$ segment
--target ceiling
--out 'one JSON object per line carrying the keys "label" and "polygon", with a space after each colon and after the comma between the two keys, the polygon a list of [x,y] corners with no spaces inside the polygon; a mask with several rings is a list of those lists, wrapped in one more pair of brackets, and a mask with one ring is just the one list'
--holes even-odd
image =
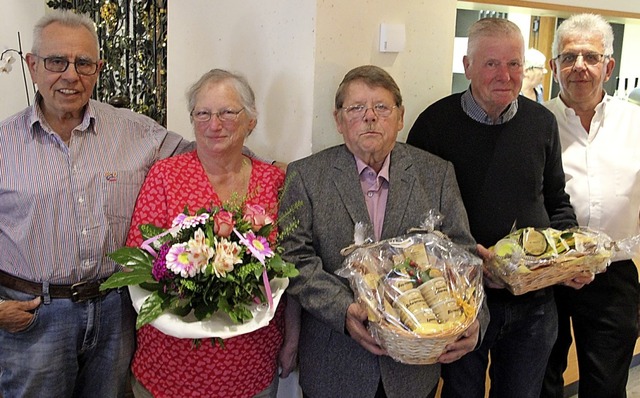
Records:
{"label": "ceiling", "polygon": [[[552,16],[566,18],[573,14],[583,12],[590,12],[597,13],[605,17],[608,21],[623,24],[629,23],[636,24],[640,24],[640,14],[626,12],[612,11],[601,9],[585,8],[536,2],[530,2],[514,0],[498,0],[464,1],[459,0],[457,3],[457,8],[471,10],[487,10],[510,13],[518,13],[539,16]],[[536,7],[529,7],[531,3]]]}

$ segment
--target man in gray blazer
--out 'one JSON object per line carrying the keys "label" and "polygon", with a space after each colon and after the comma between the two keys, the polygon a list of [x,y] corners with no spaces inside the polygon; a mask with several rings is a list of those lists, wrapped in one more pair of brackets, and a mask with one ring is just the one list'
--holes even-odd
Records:
{"label": "man in gray blazer", "polygon": [[[304,203],[295,213],[300,226],[283,241],[285,259],[296,264],[301,274],[291,281],[288,291],[302,306],[302,322],[299,347],[300,367],[300,383],[305,397],[383,397],[422,398],[435,395],[441,365],[405,365],[395,361],[379,346],[366,329],[367,311],[356,302],[347,281],[333,274],[342,264],[341,249],[353,243],[354,226],[358,221],[372,225],[376,241],[407,233],[407,229],[418,226],[431,208],[445,215],[441,229],[455,242],[473,249],[476,245],[470,234],[466,212],[463,206],[452,165],[424,151],[396,142],[397,134],[403,127],[404,108],[399,88],[393,79],[383,70],[374,66],[361,66],[348,72],[337,90],[334,115],[337,129],[343,136],[345,144],[330,148],[290,164],[287,173],[288,183],[279,209],[286,211],[297,201]],[[438,361],[444,363],[452,362],[474,349],[479,340],[481,326],[485,330],[489,314],[484,310],[480,316],[458,341],[450,345]]]}

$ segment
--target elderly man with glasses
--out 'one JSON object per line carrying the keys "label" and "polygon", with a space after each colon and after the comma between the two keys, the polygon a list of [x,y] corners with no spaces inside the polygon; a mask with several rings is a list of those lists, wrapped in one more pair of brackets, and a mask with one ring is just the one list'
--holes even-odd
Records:
{"label": "elderly man with glasses", "polygon": [[[554,58],[550,63],[554,78],[560,85],[560,95],[545,104],[556,116],[559,128],[567,190],[580,225],[604,231],[616,240],[640,233],[639,223],[640,201],[640,108],[626,101],[614,98],[605,92],[603,85],[610,77],[614,68],[612,28],[601,16],[590,14],[579,14],[569,18],[558,27],[552,50]],[[637,270],[630,256],[617,256],[605,273],[597,275],[592,283],[577,291],[560,286],[555,288],[559,319],[558,338],[551,355],[545,377],[542,397],[563,397],[563,373],[567,366],[567,355],[572,341],[570,319],[573,325],[579,370],[579,397],[626,397],[626,383],[638,332],[638,300],[640,293]]]}
{"label": "elderly man with glasses", "polygon": [[[367,309],[356,301],[347,281],[334,273],[342,266],[341,249],[353,243],[355,223],[363,222],[372,227],[372,236],[376,241],[404,234],[408,229],[418,225],[430,209],[435,209],[444,215],[441,230],[455,242],[474,250],[475,246],[468,229],[468,224],[452,165],[426,152],[396,141],[398,132],[404,127],[404,108],[399,87],[387,72],[377,66],[365,65],[353,69],[346,74],[335,95],[334,121],[345,143],[291,163],[287,172],[288,184],[284,191],[280,209],[284,212],[300,200],[303,204],[295,213],[300,226],[285,238],[283,258],[296,264],[301,274],[291,280],[288,291],[302,306],[302,319],[299,348],[300,368],[300,382],[304,396],[312,398],[356,397],[369,398],[423,398],[435,396],[441,365],[407,365],[394,361],[367,330]],[[448,363],[457,360],[474,348],[488,322],[486,309],[484,305],[477,319],[457,341],[447,346],[447,352],[439,356],[439,362]]]}
{"label": "elderly man with glasses", "polygon": [[99,291],[99,283],[120,268],[106,255],[124,244],[136,198],[148,170],[156,160],[182,150],[189,143],[144,116],[90,99],[103,63],[99,58],[98,40],[93,21],[68,11],[47,13],[35,26],[32,51],[26,57],[31,76],[38,88],[34,104],[0,123],[0,321],[0,397],[121,397],[125,395],[129,365],[134,349],[135,314],[127,290]]}

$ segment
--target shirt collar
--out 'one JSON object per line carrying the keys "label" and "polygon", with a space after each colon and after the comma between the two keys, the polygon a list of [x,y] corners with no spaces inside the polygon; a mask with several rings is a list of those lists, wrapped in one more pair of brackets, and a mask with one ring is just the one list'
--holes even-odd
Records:
{"label": "shirt collar", "polygon": [[[607,105],[611,101],[616,99],[605,92],[602,100],[598,103],[594,109],[596,115],[603,114],[605,110]],[[560,95],[558,95],[558,102],[560,105],[564,115],[567,117],[572,116],[577,116],[573,108],[568,107]]]}
{"label": "shirt collar", "polygon": [[[378,177],[382,177],[384,180],[389,181],[389,172],[390,158],[390,154],[386,156],[380,171],[377,175]],[[368,168],[373,170],[372,168],[359,158],[354,155],[356,161],[357,171],[360,176],[364,170]]]}
{"label": "shirt collar", "polygon": [[[29,119],[29,125],[33,127],[37,122],[41,127],[47,134],[53,134],[54,132],[46,121],[40,104],[43,99],[42,95],[38,92],[36,92],[32,109]],[[82,122],[76,128],[77,130],[85,132],[92,131],[95,133],[95,128],[91,129],[88,128],[95,125],[95,110],[91,100],[86,106]],[[35,128],[31,130],[35,132]]]}
{"label": "shirt collar", "polygon": [[493,121],[474,99],[471,90],[471,86],[470,88],[461,95],[461,105],[464,112],[472,119],[480,123],[488,125],[495,125],[507,123],[515,117],[518,109],[518,100],[517,98],[512,101],[502,113],[496,121]]}

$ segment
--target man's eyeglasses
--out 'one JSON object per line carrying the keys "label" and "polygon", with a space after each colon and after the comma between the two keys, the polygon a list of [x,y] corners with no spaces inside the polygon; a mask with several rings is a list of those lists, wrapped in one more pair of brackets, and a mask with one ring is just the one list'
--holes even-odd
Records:
{"label": "man's eyeglasses", "polygon": [[577,54],[573,53],[564,53],[557,56],[556,58],[560,63],[562,67],[569,67],[574,65],[578,58],[578,57],[582,57],[583,62],[588,65],[594,66],[602,62],[607,55],[593,52],[589,53],[581,53]]}
{"label": "man's eyeglasses", "polygon": [[95,74],[98,70],[98,63],[87,60],[78,59],[74,62],[70,61],[63,57],[42,57],[35,55],[43,60],[45,69],[51,72],[61,73],[66,71],[69,65],[70,64],[74,64],[75,70],[79,75],[90,76]]}
{"label": "man's eyeglasses", "polygon": [[212,116],[216,116],[220,122],[234,122],[238,119],[239,115],[245,109],[243,108],[239,109],[241,110],[235,111],[228,109],[221,110],[215,113],[205,110],[193,110],[191,113],[191,117],[196,121],[201,122],[205,122],[210,121]]}
{"label": "man's eyeglasses", "polygon": [[387,105],[382,103],[379,103],[372,106],[374,107],[368,107],[363,104],[357,104],[346,107],[340,108],[346,115],[349,120],[361,119],[365,116],[366,112],[370,109],[380,118],[384,119],[390,116],[392,112],[397,106],[390,107]]}

